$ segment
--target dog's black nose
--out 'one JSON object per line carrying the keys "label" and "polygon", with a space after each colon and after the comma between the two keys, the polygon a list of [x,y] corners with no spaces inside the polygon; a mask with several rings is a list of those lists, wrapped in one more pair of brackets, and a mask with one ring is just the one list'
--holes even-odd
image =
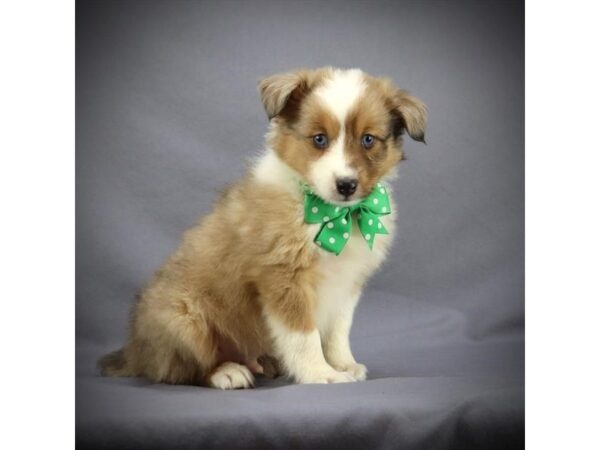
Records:
{"label": "dog's black nose", "polygon": [[358,184],[358,180],[353,178],[338,178],[336,182],[337,191],[342,195],[348,197],[355,193]]}

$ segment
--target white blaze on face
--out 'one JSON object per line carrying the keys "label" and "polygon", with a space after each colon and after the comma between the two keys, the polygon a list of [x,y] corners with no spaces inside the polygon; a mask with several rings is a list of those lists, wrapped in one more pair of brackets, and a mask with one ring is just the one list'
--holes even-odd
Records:
{"label": "white blaze on face", "polygon": [[362,71],[355,69],[350,70],[335,70],[332,75],[321,87],[316,90],[315,94],[337,119],[340,125],[340,132],[335,141],[330,141],[324,155],[315,162],[310,169],[310,181],[317,194],[326,200],[333,201],[341,200],[336,188],[336,179],[342,177],[357,177],[356,171],[348,165],[345,153],[345,139],[346,131],[344,127],[347,115],[350,110],[364,91],[365,85]]}

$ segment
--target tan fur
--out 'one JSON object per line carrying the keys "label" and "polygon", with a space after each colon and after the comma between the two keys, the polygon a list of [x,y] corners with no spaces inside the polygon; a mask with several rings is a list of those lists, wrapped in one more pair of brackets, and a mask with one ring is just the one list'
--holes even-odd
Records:
{"label": "tan fur", "polygon": [[390,107],[392,112],[400,121],[401,127],[406,130],[410,137],[418,141],[424,142],[424,137],[427,120],[427,109],[424,103],[419,99],[411,95],[406,91],[397,88],[390,79],[376,79],[369,77],[370,84],[378,87],[386,100],[386,104]]}
{"label": "tan fur", "polygon": [[201,383],[204,375],[223,360],[219,352],[227,353],[229,346],[235,347],[238,363],[270,352],[270,340],[262,318],[263,307],[279,316],[294,329],[303,330],[314,327],[310,313],[314,300],[315,270],[315,249],[307,246],[304,237],[302,207],[299,199],[287,194],[273,191],[248,177],[226,193],[216,205],[215,211],[194,228],[185,233],[181,245],[145,288],[136,306],[130,341],[124,350],[126,368],[114,368],[109,364],[107,374],[143,376],[153,380],[171,383]]}
{"label": "tan fur", "polygon": [[[252,172],[223,194],[211,214],[185,233],[179,247],[156,273],[142,292],[134,308],[129,340],[123,349],[106,356],[99,362],[104,374],[114,376],[142,376],[157,382],[195,384],[204,384],[220,364],[232,361],[243,364],[273,352],[273,345],[265,317],[274,317],[290,330],[305,333],[315,329],[316,290],[322,275],[320,251],[309,238],[303,218],[303,198],[300,189],[287,191],[262,182]],[[351,165],[358,169],[362,193],[368,193],[375,183],[390,171],[401,158],[401,137],[393,132],[397,116],[411,135],[423,135],[425,118],[422,103],[391,86],[389,82],[368,78],[369,88],[344,125],[347,131],[346,145]],[[335,137],[342,126],[311,93],[331,72],[331,67],[313,71],[303,70],[271,77],[261,82],[259,87],[266,112],[274,120],[266,143],[301,177],[307,174],[311,162],[319,159],[324,152],[313,147],[311,138],[316,132]],[[360,147],[360,136],[367,131],[380,138],[375,147],[368,152]],[[355,281],[362,286],[363,279]]]}
{"label": "tan fur", "polygon": [[306,96],[320,84],[331,72],[333,68],[328,67],[314,70],[300,69],[292,72],[277,74],[273,75],[262,80],[259,84],[259,90],[264,107],[269,119],[279,115],[292,119],[297,117],[297,111]]}

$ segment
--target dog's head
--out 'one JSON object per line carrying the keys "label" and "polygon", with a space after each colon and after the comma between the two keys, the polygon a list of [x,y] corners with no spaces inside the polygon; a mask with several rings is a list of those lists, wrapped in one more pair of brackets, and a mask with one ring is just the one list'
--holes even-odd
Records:
{"label": "dog's head", "polygon": [[324,68],[315,70],[300,70],[271,76],[261,81],[259,86],[262,102],[272,124],[272,129],[268,137],[268,144],[284,162],[300,174],[319,196],[328,202],[345,205],[355,203],[368,195],[379,180],[388,173],[402,158],[402,136],[405,131],[411,138],[423,142],[426,123],[426,108],[422,101],[395,87],[390,80],[371,77],[358,69],[346,70]]}

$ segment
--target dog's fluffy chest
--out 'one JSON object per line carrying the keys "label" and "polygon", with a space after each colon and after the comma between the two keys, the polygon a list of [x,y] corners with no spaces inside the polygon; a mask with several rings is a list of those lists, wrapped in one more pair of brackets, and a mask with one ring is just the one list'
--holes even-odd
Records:
{"label": "dog's fluffy chest", "polygon": [[[384,260],[392,239],[392,234],[394,230],[394,217],[391,215],[380,218],[390,235],[377,235],[371,251],[361,234],[356,223],[354,223],[351,236],[339,256],[318,248],[318,258],[317,269],[319,273],[319,283],[317,287],[317,304],[316,317],[318,328],[322,329],[330,323],[333,316],[341,309],[348,307],[354,307],[365,281]],[[313,240],[319,229],[320,225],[307,225],[307,237],[310,245],[316,245]]]}

